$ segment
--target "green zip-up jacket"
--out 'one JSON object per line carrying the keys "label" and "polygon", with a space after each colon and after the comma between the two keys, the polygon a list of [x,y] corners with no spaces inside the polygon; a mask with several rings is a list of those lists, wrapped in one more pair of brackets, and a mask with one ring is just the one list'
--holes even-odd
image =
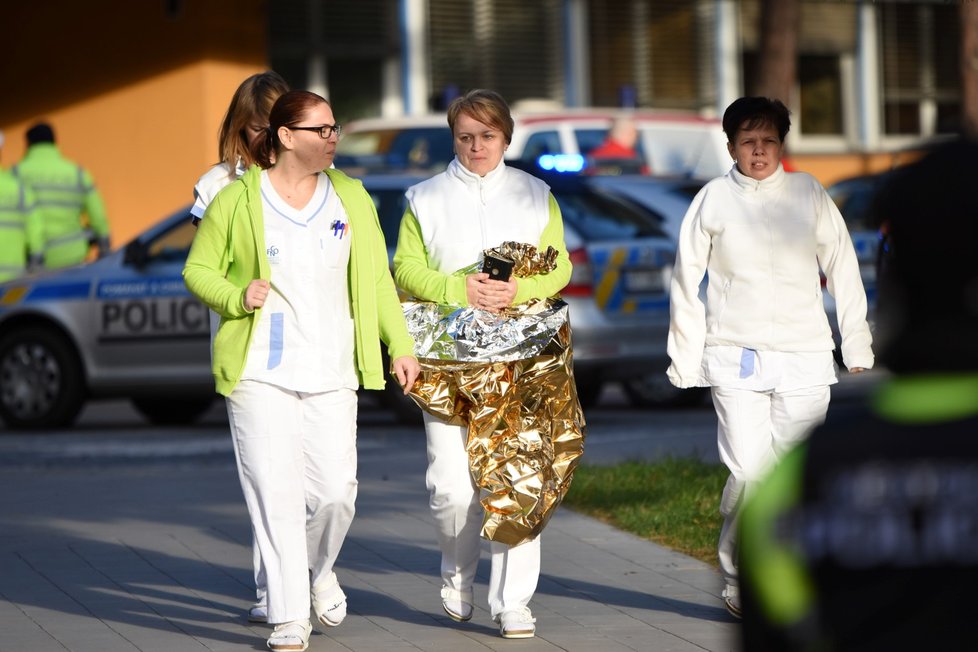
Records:
{"label": "green zip-up jacket", "polygon": [[[261,309],[250,312],[245,309],[243,300],[247,286],[254,279],[271,280],[271,271],[266,252],[260,188],[260,167],[252,166],[242,177],[222,190],[209,205],[195,237],[183,273],[188,289],[222,317],[213,346],[213,370],[218,394],[229,395],[240,379]],[[359,182],[334,169],[326,172],[349,218],[351,230],[351,254],[348,269],[349,289],[354,320],[355,360],[360,384],[367,389],[383,389],[386,380],[379,341],[386,342],[390,359],[413,355],[413,340],[407,331],[398,297],[389,271],[386,247],[373,201]]]}

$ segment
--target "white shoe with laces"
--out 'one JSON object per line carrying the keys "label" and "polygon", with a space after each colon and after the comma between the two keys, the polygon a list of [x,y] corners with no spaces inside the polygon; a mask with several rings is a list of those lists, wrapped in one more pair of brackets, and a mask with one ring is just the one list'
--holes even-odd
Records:
{"label": "white shoe with laces", "polygon": [[331,573],[327,584],[314,588],[311,596],[313,609],[320,623],[329,627],[335,627],[341,624],[347,614],[347,605],[346,596],[339,585],[335,573]]}
{"label": "white shoe with laces", "polygon": [[312,628],[311,622],[307,619],[302,621],[293,621],[276,625],[267,642],[268,648],[274,651],[303,651],[307,649]]}
{"label": "white shoe with laces", "polygon": [[535,633],[535,624],[536,620],[532,615],[531,609],[524,606],[519,608],[505,611],[500,614],[497,619],[500,626],[500,633],[503,638],[513,639],[534,637]]}
{"label": "white shoe with laces", "polygon": [[459,591],[443,585],[441,591],[442,605],[444,610],[449,617],[458,622],[466,622],[472,618],[473,610],[473,594],[472,590],[464,591]]}

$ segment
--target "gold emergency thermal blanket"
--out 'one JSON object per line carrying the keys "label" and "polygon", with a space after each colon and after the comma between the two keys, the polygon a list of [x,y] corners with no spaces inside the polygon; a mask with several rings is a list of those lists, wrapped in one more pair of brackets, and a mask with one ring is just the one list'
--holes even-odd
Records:
{"label": "gold emergency thermal blanket", "polygon": [[[482,537],[514,546],[532,539],[542,531],[569,488],[575,468],[583,452],[585,425],[574,382],[568,305],[557,298],[524,303],[497,314],[470,307],[447,306],[426,302],[406,302],[404,312],[422,371],[410,395],[426,411],[449,422],[467,427],[467,449],[471,476],[481,491],[485,514]],[[491,251],[515,261],[514,275],[525,277],[553,269],[557,253],[552,249],[541,255],[530,245],[507,243]]]}

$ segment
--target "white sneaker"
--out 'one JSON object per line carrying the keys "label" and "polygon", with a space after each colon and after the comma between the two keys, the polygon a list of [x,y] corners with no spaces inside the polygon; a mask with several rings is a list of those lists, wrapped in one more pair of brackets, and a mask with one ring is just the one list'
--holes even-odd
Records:
{"label": "white sneaker", "polygon": [[729,613],[737,619],[742,619],[741,605],[738,586],[728,584],[722,593],[722,597],[724,601],[724,605]]}
{"label": "white sneaker", "polygon": [[464,591],[459,591],[443,585],[441,591],[442,605],[444,610],[449,617],[458,622],[464,622],[472,619],[473,609],[473,599],[472,590]]}
{"label": "white sneaker", "polygon": [[276,625],[267,642],[269,649],[276,651],[303,651],[307,649],[312,628],[310,621],[308,619],[301,621],[293,621]]}
{"label": "white sneaker", "polygon": [[247,616],[247,621],[254,623],[268,623],[267,604],[263,602],[256,602],[249,608]]}
{"label": "white sneaker", "polygon": [[500,625],[500,633],[503,638],[513,639],[534,637],[535,633],[535,624],[536,620],[532,615],[530,608],[524,606],[517,609],[509,610],[502,612],[498,617],[498,621]]}
{"label": "white sneaker", "polygon": [[335,573],[331,573],[329,581],[326,585],[314,588],[311,596],[313,609],[320,623],[329,627],[335,627],[342,623],[347,614],[347,607],[346,596],[339,585]]}

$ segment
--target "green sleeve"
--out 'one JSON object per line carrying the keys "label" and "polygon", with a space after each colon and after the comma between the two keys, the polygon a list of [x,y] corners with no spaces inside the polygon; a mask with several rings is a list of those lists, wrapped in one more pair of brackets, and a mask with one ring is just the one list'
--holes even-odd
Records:
{"label": "green sleeve", "polygon": [[226,278],[230,265],[228,251],[229,224],[233,205],[226,205],[219,194],[210,204],[196,233],[183,272],[183,276],[188,289],[205,304],[224,318],[235,319],[251,314],[244,308],[243,301],[246,288],[239,288]]}
{"label": "green sleeve", "polygon": [[409,206],[402,218],[396,250],[394,257],[394,278],[398,286],[411,295],[419,299],[443,304],[468,306],[464,274],[449,275],[430,268],[427,252],[422,238],[420,225]]}
{"label": "green sleeve", "polygon": [[414,341],[407,330],[398,294],[387,263],[388,257],[386,244],[373,201],[367,195],[365,203],[370,207],[375,234],[371,240],[373,247],[371,258],[374,262],[374,282],[379,330],[381,339],[388,347],[388,355],[392,361],[401,357],[414,355]]}
{"label": "green sleeve", "polygon": [[550,198],[550,217],[548,223],[543,232],[537,248],[541,252],[546,251],[549,246],[554,247],[558,252],[556,268],[547,274],[536,275],[528,278],[517,278],[517,291],[513,304],[519,304],[532,299],[540,299],[550,297],[555,295],[566,286],[570,279],[572,267],[564,240],[564,231],[560,209],[555,199],[551,193]]}
{"label": "green sleeve", "polygon": [[109,238],[109,226],[103,200],[99,192],[95,187],[92,179],[87,171],[83,171],[83,181],[84,187],[88,189],[85,195],[84,201],[85,209],[91,229],[100,238]]}
{"label": "green sleeve", "polygon": [[775,530],[778,519],[800,504],[806,447],[803,443],[789,452],[746,500],[740,516],[740,538],[739,545],[741,582],[748,582],[766,621],[784,627],[799,622],[810,612],[814,602],[814,588],[812,580],[803,562],[800,552],[778,538]]}

